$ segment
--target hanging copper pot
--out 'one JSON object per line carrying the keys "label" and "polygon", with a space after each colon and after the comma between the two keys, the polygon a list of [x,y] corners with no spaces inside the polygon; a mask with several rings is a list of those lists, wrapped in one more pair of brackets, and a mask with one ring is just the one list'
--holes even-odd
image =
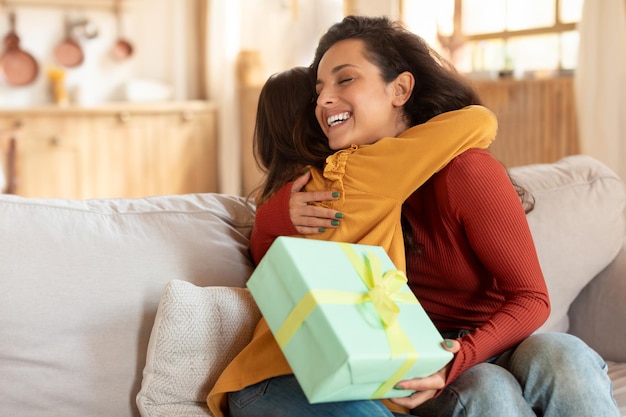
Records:
{"label": "hanging copper pot", "polygon": [[2,79],[8,84],[12,86],[24,86],[32,83],[36,78],[38,74],[38,66],[37,62],[31,54],[21,49],[19,44],[20,39],[15,30],[15,12],[9,11],[9,32],[4,39],[4,50],[0,58],[0,79]]}
{"label": "hanging copper pot", "polygon": [[122,31],[122,26],[121,11],[120,0],[116,0],[115,3],[114,9],[116,21],[117,34],[117,38],[115,43],[111,51],[111,55],[114,60],[121,61],[129,58],[133,53],[133,45],[129,41],[124,38]]}
{"label": "hanging copper pot", "polygon": [[65,29],[65,39],[59,44],[58,44],[54,50],[54,56],[57,62],[64,67],[71,68],[79,66],[83,63],[84,55],[81,45],[72,37],[72,25],[68,16],[66,14],[64,23]]}

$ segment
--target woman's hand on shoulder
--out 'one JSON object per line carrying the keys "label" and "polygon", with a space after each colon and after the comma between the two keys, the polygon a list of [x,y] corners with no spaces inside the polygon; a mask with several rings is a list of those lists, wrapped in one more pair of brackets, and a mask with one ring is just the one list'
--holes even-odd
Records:
{"label": "woman's hand on shoulder", "polygon": [[[446,382],[449,371],[450,363],[434,374],[424,378],[419,378],[397,382],[396,386],[398,389],[411,390],[415,392],[411,395],[406,397],[391,398],[390,401],[406,408],[412,409],[422,404],[428,400],[434,397],[437,392],[445,387]],[[461,346],[459,340],[454,340],[446,339],[443,343],[443,348],[455,354],[459,351]],[[445,345],[447,342],[451,342],[450,346]]]}
{"label": "woman's hand on shoulder", "polygon": [[289,212],[292,223],[300,234],[316,234],[323,233],[326,228],[336,228],[339,224],[340,219],[344,217],[340,212],[324,207],[313,205],[310,203],[334,200],[339,197],[336,192],[330,191],[315,191],[307,192],[302,190],[311,178],[311,173],[307,172],[294,181],[289,202]]}

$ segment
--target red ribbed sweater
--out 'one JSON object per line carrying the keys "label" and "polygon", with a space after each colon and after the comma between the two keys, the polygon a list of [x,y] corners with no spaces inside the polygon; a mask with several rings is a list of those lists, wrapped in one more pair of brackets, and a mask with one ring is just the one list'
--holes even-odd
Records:
{"label": "red ribbed sweater", "polygon": [[[536,330],[547,318],[550,310],[547,290],[525,214],[505,169],[488,151],[472,149],[458,156],[407,199],[402,210],[412,226],[416,241],[424,246],[422,255],[407,253],[407,273],[410,286],[439,330],[469,329],[474,331],[461,339],[461,350],[456,354],[447,381],[448,385],[468,368],[512,347]],[[289,218],[289,197],[292,183],[288,183],[259,210],[251,239],[251,250],[257,263],[265,253],[276,236],[298,234]]]}

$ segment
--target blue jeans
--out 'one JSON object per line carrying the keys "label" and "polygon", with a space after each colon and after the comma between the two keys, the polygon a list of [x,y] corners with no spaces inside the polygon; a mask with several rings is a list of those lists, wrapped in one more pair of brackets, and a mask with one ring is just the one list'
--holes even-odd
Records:
{"label": "blue jeans", "polygon": [[515,348],[503,353],[492,363],[481,363],[465,371],[437,397],[412,410],[412,414],[422,417],[572,417],[620,417],[620,413],[613,398],[611,382],[606,373],[607,365],[599,355],[577,337],[563,333],[547,333],[532,335]]}
{"label": "blue jeans", "polygon": [[309,404],[299,384],[293,375],[286,375],[272,378],[245,388],[237,392],[229,393],[228,397],[230,417],[344,417],[348,416],[369,417],[399,417],[403,416],[411,417],[405,414],[398,414],[390,412],[380,401],[374,400],[334,402],[314,404]]}
{"label": "blue jeans", "polygon": [[[612,395],[612,386],[606,372],[607,366],[601,357],[579,339],[563,332],[531,335],[519,345],[501,355],[492,363],[481,363],[465,371],[437,397],[412,410],[411,415],[427,417],[621,417]],[[285,417],[289,416],[314,417],[358,416],[363,417],[399,417],[405,415],[391,413],[381,402],[373,400],[309,404],[295,378],[290,375],[270,379],[228,395],[231,417]]]}

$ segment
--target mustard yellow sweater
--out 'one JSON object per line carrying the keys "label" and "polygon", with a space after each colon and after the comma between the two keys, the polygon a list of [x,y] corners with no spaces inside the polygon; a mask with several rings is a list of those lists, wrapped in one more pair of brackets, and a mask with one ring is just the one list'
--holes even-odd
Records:
{"label": "mustard yellow sweater", "polygon": [[[340,198],[325,204],[345,214],[339,228],[331,229],[322,234],[301,236],[315,239],[383,246],[398,269],[405,270],[404,244],[400,220],[402,204],[415,190],[457,155],[470,148],[487,148],[496,137],[497,122],[493,113],[481,106],[470,106],[460,110],[444,113],[420,125],[412,127],[396,138],[383,138],[374,144],[361,146],[352,146],[328,157],[324,172],[312,169],[312,179],[306,186],[306,191],[323,190],[335,190],[340,192]],[[292,373],[265,320],[261,319],[256,328],[251,342],[226,368],[207,397],[207,403],[212,413],[218,417],[227,415],[227,394],[269,378]]]}

